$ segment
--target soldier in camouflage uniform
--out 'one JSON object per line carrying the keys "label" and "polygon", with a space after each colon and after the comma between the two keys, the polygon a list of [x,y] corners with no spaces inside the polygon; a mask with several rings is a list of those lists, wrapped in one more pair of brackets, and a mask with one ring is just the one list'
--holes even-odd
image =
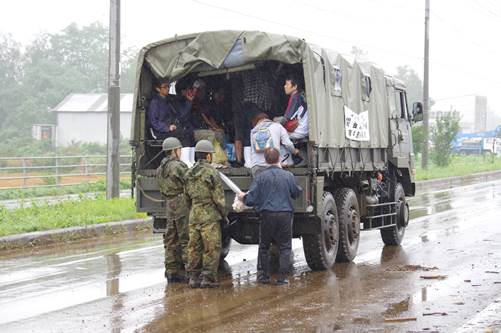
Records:
{"label": "soldier in camouflage uniform", "polygon": [[220,220],[223,219],[225,202],[222,182],[216,170],[211,166],[212,156],[214,149],[213,145],[207,140],[200,140],[195,147],[195,156],[196,164],[186,173],[185,190],[190,204],[189,227],[188,260],[187,272],[190,278],[189,285],[193,288],[201,287],[206,288],[218,287],[217,276],[221,246],[221,229]]}
{"label": "soldier in camouflage uniform", "polygon": [[179,160],[182,146],[179,140],[173,137],[170,137],[164,140],[162,148],[165,152],[166,156],[162,161],[157,171],[157,179],[159,184],[160,190],[166,198],[165,207],[166,207],[167,229],[164,235],[165,261],[165,275],[169,283],[181,283],[187,280],[184,274],[185,266],[187,262],[188,228],[188,205],[186,196],[184,192],[184,178],[188,168],[186,164]]}

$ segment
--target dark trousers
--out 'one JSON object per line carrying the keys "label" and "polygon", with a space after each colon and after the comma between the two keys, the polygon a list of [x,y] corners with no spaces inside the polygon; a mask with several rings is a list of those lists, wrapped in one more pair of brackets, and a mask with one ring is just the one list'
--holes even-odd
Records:
{"label": "dark trousers", "polygon": [[261,219],[259,233],[258,270],[261,270],[263,275],[270,276],[270,266],[269,249],[272,241],[276,244],[279,250],[279,274],[284,275],[288,274],[290,262],[292,234],[292,220],[293,216],[292,212],[268,212],[261,212]]}

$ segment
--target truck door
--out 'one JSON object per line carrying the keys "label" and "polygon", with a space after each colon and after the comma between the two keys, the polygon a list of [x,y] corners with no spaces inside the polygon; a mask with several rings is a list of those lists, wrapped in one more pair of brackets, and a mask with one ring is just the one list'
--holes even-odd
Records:
{"label": "truck door", "polygon": [[412,149],[412,141],[410,125],[410,121],[405,90],[397,88],[389,90],[393,92],[389,96],[391,99],[393,95],[395,105],[392,105],[392,113],[390,122],[391,134],[391,140],[393,156],[397,161],[398,167],[408,167],[411,156],[410,156]]}

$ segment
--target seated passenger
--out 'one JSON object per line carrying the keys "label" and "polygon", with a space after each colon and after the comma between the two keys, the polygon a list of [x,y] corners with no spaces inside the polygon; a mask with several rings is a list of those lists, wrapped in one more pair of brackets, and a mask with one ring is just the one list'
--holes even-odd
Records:
{"label": "seated passenger", "polygon": [[163,140],[168,137],[174,137],[178,138],[184,147],[194,147],[193,136],[193,128],[189,120],[190,111],[193,98],[194,97],[187,93],[181,99],[174,101],[168,97],[169,89],[169,82],[165,79],[161,79],[154,85],[157,92],[150,102],[148,109],[148,117],[151,128],[151,133],[154,139],[159,140]]}
{"label": "seated passenger", "polygon": [[296,140],[302,139],[308,137],[308,118],[307,105],[304,94],[299,84],[299,80],[292,76],[288,76],[285,81],[284,88],[285,94],[289,96],[289,99],[286,110],[283,117],[279,117],[275,119],[283,125],[289,134],[290,138]]}
{"label": "seated passenger", "polygon": [[216,138],[221,145],[224,140],[224,130],[216,121],[211,113],[211,109],[207,98],[205,81],[197,80],[193,84],[193,88],[194,98],[192,112],[192,121],[194,128],[194,133],[195,141],[206,140],[213,142]]}
{"label": "seated passenger", "polygon": [[251,143],[251,171],[253,176],[260,171],[268,166],[264,157],[264,152],[266,148],[273,148],[280,150],[280,146],[284,146],[285,150],[294,155],[299,155],[299,150],[295,148],[288,135],[284,127],[279,123],[271,121],[266,113],[260,112],[255,105],[258,112],[254,112],[254,116],[252,118],[252,123],[254,127],[252,128],[250,137]]}
{"label": "seated passenger", "polygon": [[233,115],[231,111],[230,106],[227,102],[226,95],[226,91],[224,87],[218,87],[213,91],[210,106],[210,114],[213,118],[217,126],[223,130],[225,134],[225,141],[232,143],[234,142],[234,132]]}

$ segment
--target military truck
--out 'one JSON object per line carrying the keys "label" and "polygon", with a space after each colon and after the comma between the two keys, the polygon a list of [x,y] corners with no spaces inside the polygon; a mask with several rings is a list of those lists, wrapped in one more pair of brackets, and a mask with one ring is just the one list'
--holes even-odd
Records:
{"label": "military truck", "polygon": [[[294,203],[293,237],[301,237],[307,263],[312,270],[326,270],[336,262],[352,261],[357,253],[361,230],[379,229],[383,243],[387,245],[399,245],[402,241],[409,219],[409,207],[405,197],[415,195],[414,160],[411,130],[412,122],[422,119],[422,105],[415,102],[411,113],[408,108],[405,86],[402,82],[384,73],[382,69],[370,63],[349,61],[339,53],[310,44],[301,38],[255,31],[217,31],[178,36],[148,45],[142,49],[139,56],[133,106],[131,144],[133,148],[132,174],[137,210],[153,216],[155,229],[161,231],[165,223],[163,202],[154,174],[161,160],[161,142],[150,138],[147,115],[148,103],[154,93],[153,82],[160,78],[167,78],[173,82],[189,75],[196,78],[227,80],[241,72],[265,69],[269,71],[285,70],[294,72],[304,80],[304,89],[308,106],[309,136],[299,144],[306,159],[305,166],[289,168],[304,191]],[[226,188],[226,198],[230,227],[225,230],[223,257],[228,251],[230,238],[242,244],[258,244],[259,217],[253,210],[237,213],[231,210],[235,194]],[[252,179],[250,169],[243,167],[234,167],[220,170],[243,190],[248,189]],[[279,96],[283,83],[279,80],[273,83],[278,89],[273,96]],[[232,93],[238,93],[238,87],[231,85]]]}

